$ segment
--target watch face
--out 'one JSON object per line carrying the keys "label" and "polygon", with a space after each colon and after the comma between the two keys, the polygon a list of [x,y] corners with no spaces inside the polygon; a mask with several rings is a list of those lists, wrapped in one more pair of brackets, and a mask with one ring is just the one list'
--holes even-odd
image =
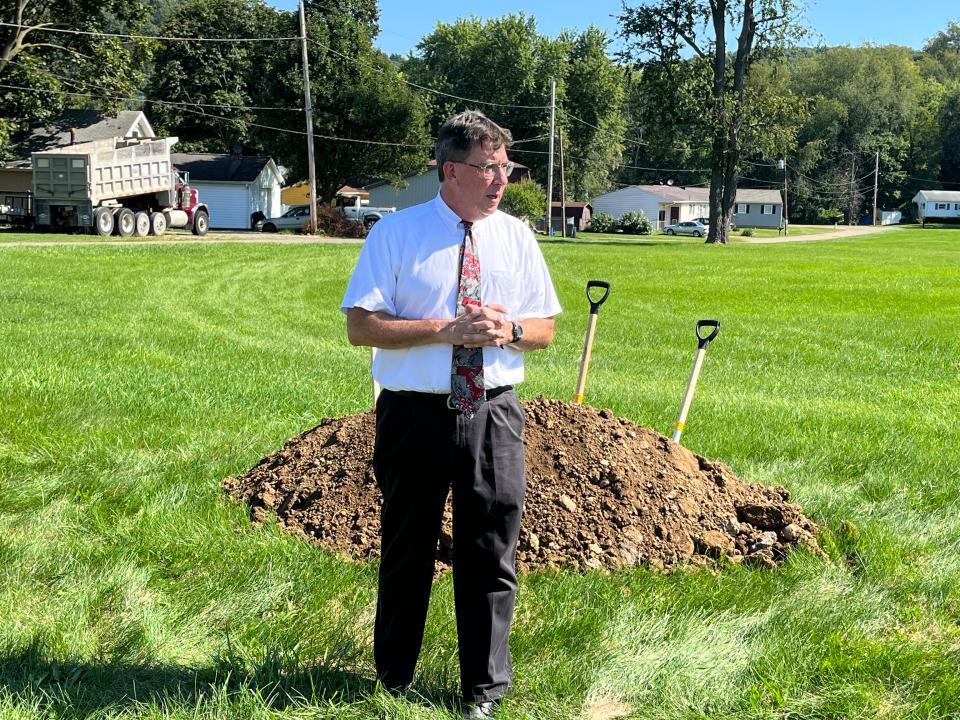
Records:
{"label": "watch face", "polygon": [[523,336],[523,331],[522,326],[518,323],[514,322],[512,328],[513,326],[513,331],[512,342],[517,342],[521,340]]}

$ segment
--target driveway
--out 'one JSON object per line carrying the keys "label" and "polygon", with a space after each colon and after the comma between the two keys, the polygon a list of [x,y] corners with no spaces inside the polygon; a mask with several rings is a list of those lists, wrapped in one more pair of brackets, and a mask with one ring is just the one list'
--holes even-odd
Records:
{"label": "driveway", "polygon": [[821,233],[792,236],[783,236],[768,238],[737,238],[737,243],[766,244],[813,241],[856,237],[890,231],[899,226],[893,225],[885,226],[844,226]]}

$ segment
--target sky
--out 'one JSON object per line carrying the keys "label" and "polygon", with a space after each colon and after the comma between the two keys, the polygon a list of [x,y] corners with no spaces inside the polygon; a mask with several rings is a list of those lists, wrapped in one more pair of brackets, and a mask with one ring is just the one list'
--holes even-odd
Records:
{"label": "sky", "polygon": [[[614,34],[618,26],[614,17],[622,10],[621,0],[488,0],[480,7],[468,8],[447,0],[379,0],[381,33],[375,42],[384,52],[404,55],[414,50],[420,39],[433,30],[437,22],[449,23],[472,14],[487,19],[521,11],[535,17],[540,34],[555,36],[563,29],[581,30],[592,23]],[[812,0],[806,13],[807,24],[826,45],[897,44],[919,48],[931,37],[945,28],[950,20],[960,22],[960,3],[956,0],[915,0],[916,4],[899,0]],[[282,9],[296,9],[298,0],[267,0]]]}

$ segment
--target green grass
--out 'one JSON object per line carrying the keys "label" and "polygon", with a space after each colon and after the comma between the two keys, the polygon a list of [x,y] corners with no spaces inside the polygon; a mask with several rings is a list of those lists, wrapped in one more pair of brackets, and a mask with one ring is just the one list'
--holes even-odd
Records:
{"label": "green grass", "polygon": [[[564,306],[553,347],[530,357],[522,396],[572,397],[587,318],[586,279],[608,279],[613,289],[599,316],[586,400],[668,433],[693,364],[695,320],[719,317],[722,331],[708,352],[683,442],[698,453],[727,462],[747,481],[784,485],[821,525],[829,562],[797,552],[776,572],[744,568],[659,575],[640,569],[610,573],[542,572],[522,580],[513,640],[517,692],[505,707],[505,718],[572,718],[615,701],[630,717],[647,719],[950,718],[960,717],[960,469],[957,313],[960,309],[960,245],[951,231],[899,230],[866,238],[808,244],[707,246],[698,241],[543,243]],[[421,699],[394,699],[372,687],[371,629],[377,568],[334,557],[270,526],[251,528],[243,508],[224,499],[217,486],[322,417],[360,412],[369,406],[368,351],[347,345],[339,304],[357,245],[223,245],[0,248],[0,592],[0,718],[450,718],[456,715],[457,666],[450,577],[436,587],[417,683]]]}
{"label": "green grass", "polygon": [[[826,226],[792,225],[789,228],[787,237],[799,237],[807,235],[811,235],[822,234],[844,229],[845,226],[840,226],[835,229],[832,225]],[[773,228],[752,228],[753,237],[764,238],[783,237],[783,232]],[[732,237],[739,237],[743,235],[743,230],[736,230],[731,232]]]}

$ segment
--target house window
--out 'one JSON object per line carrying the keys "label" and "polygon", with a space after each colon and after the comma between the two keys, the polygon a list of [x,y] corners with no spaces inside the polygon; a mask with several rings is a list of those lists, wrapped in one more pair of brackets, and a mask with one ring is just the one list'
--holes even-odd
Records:
{"label": "house window", "polygon": [[750,205],[742,203],[736,203],[736,209],[735,214],[750,214]]}
{"label": "house window", "polygon": [[770,204],[763,204],[761,207],[761,215],[774,215],[774,205]]}
{"label": "house window", "polygon": [[960,210],[960,203],[955,203],[954,206],[954,210]]}
{"label": "house window", "polygon": [[50,165],[48,158],[38,158],[36,162],[38,168],[48,168]]}
{"label": "house window", "polygon": [[948,210],[949,208],[949,204],[947,203],[936,203],[936,208],[934,209],[941,210]]}

